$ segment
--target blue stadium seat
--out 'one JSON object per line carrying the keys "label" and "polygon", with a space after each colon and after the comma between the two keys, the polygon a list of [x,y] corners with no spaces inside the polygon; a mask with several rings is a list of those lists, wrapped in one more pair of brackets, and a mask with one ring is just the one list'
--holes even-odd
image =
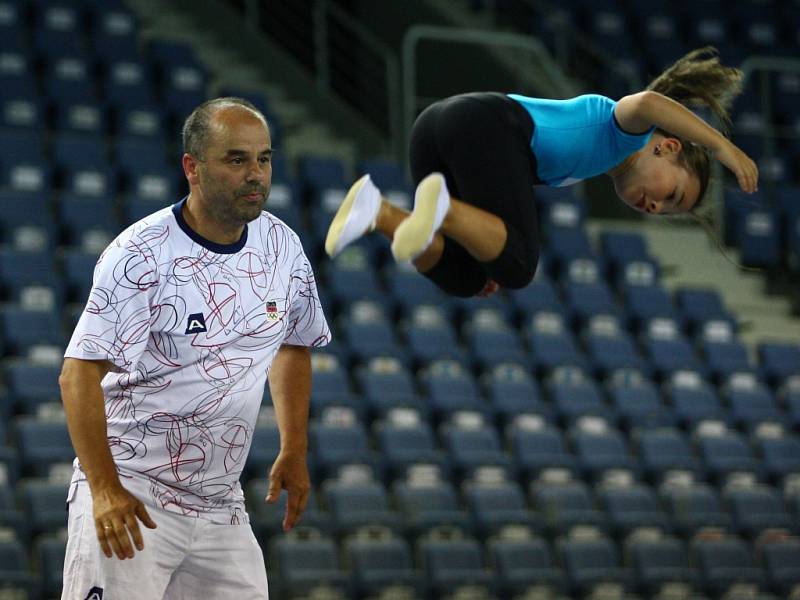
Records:
{"label": "blue stadium seat", "polygon": [[555,287],[550,279],[544,274],[541,265],[534,279],[528,286],[518,290],[510,290],[509,295],[511,303],[517,311],[523,315],[523,321],[527,320],[538,311],[558,312],[562,310],[562,305]]}
{"label": "blue stadium seat", "polygon": [[25,598],[36,589],[37,579],[32,572],[27,550],[21,541],[13,538],[0,540],[0,579],[3,583],[3,589],[10,588],[12,594],[14,589],[22,590]]}
{"label": "blue stadium seat", "polygon": [[734,526],[740,534],[754,539],[766,529],[782,529],[787,532],[795,530],[795,524],[788,513],[779,493],[771,487],[759,485],[742,485],[725,489],[723,493],[723,498],[733,519]]}
{"label": "blue stadium seat", "polygon": [[10,128],[33,129],[44,127],[44,109],[42,101],[35,96],[26,96],[22,94],[14,93],[0,92],[0,128],[6,129]]}
{"label": "blue stadium seat", "polygon": [[406,190],[410,187],[410,183],[406,176],[404,167],[399,163],[393,160],[387,159],[379,159],[375,158],[361,161],[357,166],[357,173],[369,173],[371,178],[378,188],[384,192],[392,190]]}
{"label": "blue stadium seat", "polygon": [[397,513],[390,509],[386,491],[380,483],[373,481],[364,481],[330,480],[323,483],[323,497],[327,506],[333,530],[340,534],[353,531],[361,527],[378,525],[388,527],[393,530],[400,530],[401,522]]}
{"label": "blue stadium seat", "polygon": [[473,361],[483,369],[488,369],[505,362],[525,363],[526,359],[526,353],[514,328],[508,323],[500,312],[492,309],[478,309],[467,317],[463,325],[463,332]]}
{"label": "blue stadium seat", "polygon": [[300,538],[281,536],[274,541],[271,548],[279,577],[282,584],[282,590],[288,597],[305,595],[318,586],[325,585],[333,588],[343,594],[348,594],[350,589],[349,576],[339,568],[339,557],[336,545],[332,539],[320,536],[308,536],[308,538]]}
{"label": "blue stadium seat", "polygon": [[669,319],[677,322],[678,314],[671,297],[665,289],[657,285],[651,286],[628,286],[623,293],[624,304],[627,309],[633,327],[638,331],[653,319],[660,318]]}
{"label": "blue stadium seat", "polygon": [[34,44],[37,51],[42,54],[49,56],[54,56],[82,51],[82,14],[79,7],[66,2],[48,2],[40,5],[34,13]]}
{"label": "blue stadium seat", "polygon": [[628,452],[625,440],[621,433],[610,427],[581,424],[572,428],[568,435],[577,458],[578,466],[586,476],[597,478],[607,471],[619,469],[628,471],[634,474],[638,472],[639,467],[636,461]]}
{"label": "blue stadium seat", "polygon": [[244,471],[248,477],[256,478],[263,477],[268,471],[278,454],[280,449],[280,434],[276,423],[259,423],[253,429],[250,444],[250,448]]}
{"label": "blue stadium seat", "polygon": [[7,362],[5,366],[5,379],[10,396],[16,403],[21,412],[30,414],[34,412],[35,406],[44,401],[60,401],[60,390],[58,384],[58,378],[60,371],[60,367],[56,366],[33,364],[23,360],[18,361]]}
{"label": "blue stadium seat", "polygon": [[730,315],[724,306],[718,291],[711,288],[679,288],[674,295],[679,309],[692,327],[713,319],[732,321]]}
{"label": "blue stadium seat", "polygon": [[157,173],[167,168],[165,146],[159,138],[146,138],[134,136],[118,136],[115,143],[116,162],[122,172],[132,179],[146,173],[152,172]]}
{"label": "blue stadium seat", "polygon": [[375,436],[382,456],[390,472],[397,475],[405,471],[408,466],[417,463],[424,463],[435,464],[445,467],[446,459],[442,452],[438,450],[434,433],[429,424],[421,419],[416,411],[395,410],[390,412],[385,419],[379,421],[374,424]]}
{"label": "blue stadium seat", "polygon": [[796,434],[779,432],[766,435],[757,433],[754,444],[762,461],[766,473],[773,478],[778,481],[787,475],[794,473],[800,473],[800,438]]}
{"label": "blue stadium seat", "polygon": [[547,311],[541,311],[532,315],[529,332],[530,355],[536,368],[541,372],[545,372],[560,366],[568,365],[581,366],[585,364],[585,360],[579,351],[573,335],[567,328],[564,318],[558,313]]}
{"label": "blue stadium seat", "polygon": [[604,401],[599,387],[592,378],[587,375],[579,368],[566,366],[556,368],[547,380],[547,388],[550,398],[558,417],[567,424],[572,423],[578,419],[589,415],[600,417],[611,422],[615,420],[615,415]]}
{"label": "blue stadium seat", "polygon": [[64,564],[66,549],[66,540],[61,537],[55,536],[45,536],[36,542],[34,549],[36,559],[36,563],[42,578],[43,592],[49,596],[56,597],[62,592]]}
{"label": "blue stadium seat", "polygon": [[345,190],[350,186],[345,173],[345,168],[343,162],[335,158],[330,157],[314,156],[307,155],[300,157],[297,163],[298,176],[307,188],[307,190],[317,193],[326,188],[339,188]]}
{"label": "blue stadium seat", "polygon": [[574,473],[576,464],[573,456],[567,452],[563,438],[559,429],[546,425],[542,419],[536,416],[522,415],[507,427],[506,435],[518,469],[523,479],[527,481],[535,479],[544,469],[565,469]]}
{"label": "blue stadium seat", "polygon": [[463,491],[466,503],[473,516],[478,534],[486,539],[497,533],[500,529],[509,525],[520,525],[532,528],[537,527],[537,521],[533,513],[527,508],[525,495],[519,484],[515,481],[495,482],[464,482]]}
{"label": "blue stadium seat", "polygon": [[344,307],[358,300],[371,300],[385,304],[386,293],[382,290],[374,269],[371,264],[368,254],[362,246],[350,246],[334,259],[328,263],[325,272],[325,282],[334,299]]}
{"label": "blue stadium seat", "polygon": [[102,84],[104,98],[110,105],[123,112],[127,109],[136,108],[143,106],[154,106],[158,105],[154,91],[155,87],[153,70],[144,62],[128,59],[118,60],[113,58],[105,63],[104,73],[105,77]]}
{"label": "blue stadium seat", "polygon": [[697,574],[689,565],[687,550],[683,542],[675,537],[659,537],[655,539],[642,539],[632,541],[629,547],[631,565],[635,572],[637,580],[648,594],[656,594],[665,584],[678,583],[694,585],[697,579]]}
{"label": "blue stadium seat", "polygon": [[461,349],[456,338],[456,333],[445,311],[439,306],[421,301],[413,309],[402,329],[408,346],[410,357],[420,363],[427,363],[442,359],[463,359],[464,353]]}
{"label": "blue stadium seat", "polygon": [[379,357],[371,360],[368,364],[357,371],[364,398],[368,406],[374,413],[382,414],[394,407],[408,407],[417,408],[427,415],[428,405],[420,400],[410,371],[397,358]]}
{"label": "blue stadium seat", "polygon": [[47,96],[54,102],[58,104],[84,103],[89,104],[97,100],[97,92],[94,78],[92,77],[91,66],[88,61],[78,54],[60,54],[49,57],[45,65],[45,73],[44,86]]}
{"label": "blue stadium seat", "polygon": [[565,299],[569,310],[575,320],[580,323],[584,323],[596,315],[615,315],[620,313],[620,308],[616,302],[609,286],[603,281],[588,283],[570,281],[565,284]]}
{"label": "blue stadium seat", "polygon": [[675,417],[661,402],[659,393],[652,381],[641,375],[639,371],[620,370],[613,373],[606,386],[612,405],[618,416],[623,428],[629,431],[638,428],[668,427],[675,424]]}
{"label": "blue stadium seat", "polygon": [[630,584],[631,574],[628,570],[621,567],[618,551],[613,541],[604,537],[590,537],[586,539],[577,536],[564,539],[556,544],[567,579],[568,585],[575,594],[582,594],[590,593],[593,588],[599,584],[606,583],[616,583],[625,586]]}
{"label": "blue stadium seat", "polygon": [[565,587],[563,572],[554,566],[550,550],[546,541],[540,537],[524,536],[516,537],[512,535],[500,536],[487,541],[487,549],[497,576],[499,589],[504,597],[510,598],[523,593],[529,588],[536,586],[541,589],[545,585],[553,595]]}
{"label": "blue stadium seat", "polygon": [[738,220],[738,231],[737,236],[740,253],[740,261],[744,266],[759,268],[771,268],[779,265],[781,258],[781,241],[777,214],[773,211],[761,209],[751,209],[745,211]]}
{"label": "blue stadium seat", "polygon": [[696,433],[698,450],[708,474],[720,481],[724,481],[730,474],[738,472],[746,472],[759,476],[762,471],[762,466],[754,456],[750,446],[742,436],[734,431],[723,428],[707,431],[700,430]]}
{"label": "blue stadium seat", "polygon": [[141,104],[121,107],[116,110],[115,128],[117,135],[132,138],[139,137],[163,141],[163,133],[166,127],[166,114],[162,107],[155,105]]}
{"label": "blue stadium seat", "polygon": [[785,597],[789,597],[790,591],[800,585],[800,541],[795,538],[765,543],[761,548],[765,570],[768,582],[777,592]]}
{"label": "blue stadium seat", "polygon": [[698,458],[692,452],[690,445],[683,433],[679,430],[671,428],[661,428],[637,431],[634,438],[644,473],[657,485],[668,473],[676,471],[685,471],[697,475],[703,474]]}
{"label": "blue stadium seat", "polygon": [[20,504],[24,506],[29,526],[33,536],[43,533],[54,533],[67,527],[67,500],[68,484],[52,483],[43,479],[29,479],[20,482],[17,487]]}
{"label": "blue stadium seat", "polygon": [[693,562],[697,565],[704,590],[711,594],[721,596],[735,583],[748,583],[760,585],[764,582],[764,573],[760,567],[755,566],[752,551],[748,544],[739,538],[726,538],[718,540],[694,540],[690,545],[690,552]]}
{"label": "blue stadium seat", "polygon": [[754,428],[762,423],[771,422],[782,424],[786,424],[786,418],[784,414],[779,408],[772,393],[767,386],[763,384],[751,373],[733,373],[721,389],[730,407],[730,412],[735,422],[745,427]]}
{"label": "blue stadium seat", "polygon": [[[344,341],[348,344],[352,359],[357,362],[364,362],[374,356],[392,356],[402,359],[404,354],[395,337],[394,328],[380,304],[364,300],[360,300],[348,305],[345,313],[339,317],[339,327],[343,335]],[[344,272],[340,270],[336,277],[342,277]]]}
{"label": "blue stadium seat", "polygon": [[33,57],[21,48],[8,48],[0,50],[0,82],[2,86],[4,98],[14,96],[28,98],[36,97],[38,91],[34,73]]}
{"label": "blue stadium seat", "polygon": [[645,372],[648,370],[648,366],[640,355],[632,338],[616,316],[609,314],[600,314],[590,318],[583,332],[583,339],[594,371],[598,377],[605,377],[610,373],[619,369],[634,369]]}
{"label": "blue stadium seat", "polygon": [[608,525],[605,515],[595,508],[593,499],[586,483],[574,480],[560,481],[549,481],[545,478],[530,483],[530,495],[532,506],[539,514],[548,535],[556,536],[567,532],[577,525],[586,525],[604,528]]}
{"label": "blue stadium seat", "polygon": [[435,597],[441,597],[464,585],[479,586],[485,589],[492,589],[495,583],[493,575],[485,568],[484,556],[481,545],[472,538],[465,537],[456,539],[423,539],[419,544],[419,549],[428,579],[428,583]]}
{"label": "blue stadium seat", "polygon": [[760,366],[770,381],[775,382],[780,381],[792,375],[800,374],[800,345],[788,343],[771,343],[763,342],[758,344],[757,348]]}
{"label": "blue stadium seat", "polygon": [[107,60],[134,60],[138,57],[137,38],[137,22],[133,14],[122,5],[110,6],[99,4],[94,7],[91,16],[91,26],[89,35],[92,47],[97,57]]}
{"label": "blue stadium seat", "polygon": [[37,417],[22,416],[16,418],[14,422],[14,430],[20,457],[20,462],[23,472],[36,476],[46,476],[51,466],[57,463],[71,463],[75,455],[65,422],[44,420]]}
{"label": "blue stadium seat", "polygon": [[109,232],[118,232],[119,224],[113,203],[109,201],[107,197],[99,197],[70,194],[65,194],[60,197],[58,204],[59,222],[64,230],[65,238],[71,241],[73,245],[78,245],[85,231],[94,229]]}
{"label": "blue stadium seat", "polygon": [[697,371],[701,369],[701,364],[692,346],[680,330],[677,323],[671,319],[655,318],[648,322],[642,338],[642,343],[657,376],[662,379],[669,377],[674,372],[687,369]]}
{"label": "blue stadium seat", "polygon": [[518,416],[522,414],[536,414],[552,421],[552,411],[549,405],[544,403],[539,386],[525,366],[514,363],[504,363],[496,366],[488,373],[484,374],[484,381],[491,407],[503,424],[509,424]]}
{"label": "blue stadium seat", "polygon": [[16,476],[12,476],[9,481],[3,482],[0,481],[0,527],[12,530],[18,539],[27,539],[29,535],[29,530],[25,515],[22,510],[18,509],[14,493],[15,488],[14,483]]}
{"label": "blue stadium seat", "polygon": [[651,487],[640,484],[632,484],[620,485],[612,483],[598,485],[596,495],[601,505],[608,515],[608,521],[613,531],[623,539],[633,531],[639,528],[655,528],[665,532],[671,530],[671,525],[665,513],[661,510],[656,496]]}
{"label": "blue stadium seat", "polygon": [[411,480],[395,482],[392,487],[393,503],[400,515],[404,526],[409,535],[416,537],[437,527],[446,526],[456,528],[464,532],[472,531],[473,526],[471,516],[460,507],[455,490],[449,481],[431,479],[418,481]]}
{"label": "blue stadium seat", "polygon": [[640,259],[648,258],[649,254],[645,238],[640,233],[612,231],[602,231],[599,236],[598,239],[601,252],[613,268],[625,263],[633,258]]}
{"label": "blue stadium seat", "polygon": [[707,528],[728,529],[731,525],[730,517],[723,509],[718,494],[715,489],[706,484],[676,485],[678,484],[662,486],[660,494],[677,532],[682,535],[691,536],[700,530]]}
{"label": "blue stadium seat", "polygon": [[55,135],[52,141],[54,161],[64,170],[71,170],[91,168],[98,170],[102,170],[108,162],[104,136],[97,134],[64,132]]}
{"label": "blue stadium seat", "polygon": [[461,419],[457,413],[452,420],[441,427],[442,444],[454,468],[460,476],[464,476],[480,466],[489,465],[495,465],[510,469],[513,463],[510,457],[503,451],[500,439],[495,428],[490,425],[484,424],[476,412],[468,416],[479,418]]}
{"label": "blue stadium seat", "polygon": [[348,541],[345,545],[345,551],[352,569],[353,579],[357,593],[364,595],[380,593],[384,589],[390,587],[401,586],[409,590],[419,591],[422,587],[419,574],[414,570],[411,549],[405,540],[397,538],[387,539],[355,539]]}
{"label": "blue stadium seat", "polygon": [[62,346],[65,342],[61,329],[60,316],[53,310],[46,311],[21,309],[12,307],[4,310],[0,318],[0,337],[6,350],[7,355],[24,356],[32,346],[39,344],[49,344]]}
{"label": "blue stadium seat", "polygon": [[8,129],[4,130],[0,130],[0,163],[4,165],[9,164],[13,161],[20,163],[40,163],[44,158],[44,149],[42,135],[38,132],[34,130],[21,130]]}
{"label": "blue stadium seat", "polygon": [[323,478],[333,476],[343,465],[352,464],[366,464],[376,470],[379,466],[379,457],[370,450],[366,431],[363,425],[358,422],[350,422],[346,420],[340,423],[333,419],[327,422],[312,423],[309,429],[309,450],[315,454],[319,474]]}
{"label": "blue stadium seat", "polygon": [[489,406],[481,399],[477,383],[471,373],[464,368],[459,362],[452,360],[438,360],[428,366],[420,375],[421,382],[427,393],[431,409],[435,415],[441,418],[460,410],[468,410],[488,413]]}
{"label": "blue stadium seat", "polygon": [[421,276],[410,263],[396,263],[387,266],[384,271],[386,285],[394,301],[406,312],[411,312],[419,305],[441,305],[445,296],[432,282]]}
{"label": "blue stadium seat", "polygon": [[675,373],[666,386],[667,395],[679,423],[691,429],[697,424],[705,420],[728,421],[728,415],[723,409],[715,388],[705,381],[699,373],[690,370]]}

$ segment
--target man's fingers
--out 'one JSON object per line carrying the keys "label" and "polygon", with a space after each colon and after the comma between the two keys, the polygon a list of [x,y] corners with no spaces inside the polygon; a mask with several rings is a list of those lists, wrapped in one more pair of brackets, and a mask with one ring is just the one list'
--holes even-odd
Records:
{"label": "man's fingers", "polygon": [[[151,529],[157,528],[157,525],[150,516],[145,507],[143,503],[140,502],[136,507],[135,512],[136,515],[142,522],[145,526]],[[138,530],[138,524],[137,527]]]}
{"label": "man's fingers", "polygon": [[279,476],[274,475],[270,475],[268,492],[265,500],[269,503],[273,503],[277,501],[280,495],[281,487],[281,480]]}
{"label": "man's fingers", "polygon": [[129,534],[124,521],[114,522],[114,529],[121,553],[120,559],[129,558],[133,558],[134,552],[129,536]]}
{"label": "man's fingers", "polygon": [[303,492],[301,493],[289,493],[285,517],[283,525],[285,531],[287,531],[295,525],[305,510],[308,500],[308,492]]}
{"label": "man's fingers", "polygon": [[133,541],[135,547],[138,551],[142,551],[144,547],[143,538],[135,516],[132,515],[125,518],[125,523],[128,531]]}
{"label": "man's fingers", "polygon": [[103,527],[100,523],[96,523],[96,534],[101,547],[102,551],[107,558],[113,558],[112,550],[107,538],[106,532]]}

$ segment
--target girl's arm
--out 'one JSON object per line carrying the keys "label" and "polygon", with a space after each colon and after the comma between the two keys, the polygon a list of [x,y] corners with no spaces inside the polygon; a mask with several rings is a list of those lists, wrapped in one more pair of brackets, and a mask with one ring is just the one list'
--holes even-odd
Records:
{"label": "girl's arm", "polygon": [[741,188],[749,194],[757,190],[758,171],[754,162],[743,152],[717,130],[680,103],[654,91],[644,91],[621,98],[615,108],[615,117],[621,128],[627,132],[636,133],[644,132],[653,126],[670,133],[681,139],[706,147],[713,152],[717,159],[735,174]]}

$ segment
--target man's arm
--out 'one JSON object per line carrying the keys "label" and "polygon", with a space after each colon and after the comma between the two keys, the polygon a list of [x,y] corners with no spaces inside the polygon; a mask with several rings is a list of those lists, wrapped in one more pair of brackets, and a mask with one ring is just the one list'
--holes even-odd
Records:
{"label": "man's arm", "polygon": [[644,91],[624,97],[618,101],[613,114],[623,130],[633,133],[645,132],[652,126],[711,150],[719,161],[734,173],[742,190],[749,193],[756,191],[758,180],[758,170],[754,162],[727,138],[679,102],[653,91]]}
{"label": "man's arm", "polygon": [[311,386],[311,369],[310,348],[283,344],[274,358],[269,373],[269,385],[280,434],[280,452],[270,472],[267,502],[277,502],[281,489],[286,489],[288,493],[287,508],[282,527],[286,532],[295,525],[306,507],[310,486],[310,482],[307,465],[308,429],[308,421]]}
{"label": "man's arm", "polygon": [[108,443],[104,398],[100,382],[112,366],[109,362],[66,358],[59,379],[62,397],[68,428],[73,445],[91,489],[96,532],[104,554],[110,558],[113,552],[121,559],[133,557],[134,553],[128,533],[132,536],[136,548],[141,551],[143,547],[142,537],[137,522],[137,516],[148,528],[156,528],[143,504],[124,489],[120,482]]}

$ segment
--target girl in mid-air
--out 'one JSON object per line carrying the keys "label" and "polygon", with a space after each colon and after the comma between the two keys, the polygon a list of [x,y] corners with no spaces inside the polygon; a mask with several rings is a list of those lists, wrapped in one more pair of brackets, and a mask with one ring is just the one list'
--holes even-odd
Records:
{"label": "girl in mid-air", "polygon": [[712,157],[733,171],[743,192],[751,193],[757,190],[758,172],[755,163],[719,131],[694,114],[687,106],[708,106],[724,126],[729,123],[727,108],[741,89],[742,71],[721,65],[713,47],[691,51],[656,78],[647,89],[615,101],[599,95],[585,95],[566,100],[550,100],[488,92],[457,95],[434,103],[419,115],[412,130],[409,150],[410,168],[416,188],[413,212],[409,213],[387,201],[366,174],[353,184],[331,223],[324,247],[331,258],[366,233],[377,229],[391,241],[392,254],[399,261],[413,261],[417,270],[446,292],[458,296],[487,295],[499,287],[520,288],[531,282],[540,255],[534,189],[535,185],[565,186],[602,173],[611,176],[618,198],[636,210],[652,214],[695,213],[702,204],[708,187]]}

